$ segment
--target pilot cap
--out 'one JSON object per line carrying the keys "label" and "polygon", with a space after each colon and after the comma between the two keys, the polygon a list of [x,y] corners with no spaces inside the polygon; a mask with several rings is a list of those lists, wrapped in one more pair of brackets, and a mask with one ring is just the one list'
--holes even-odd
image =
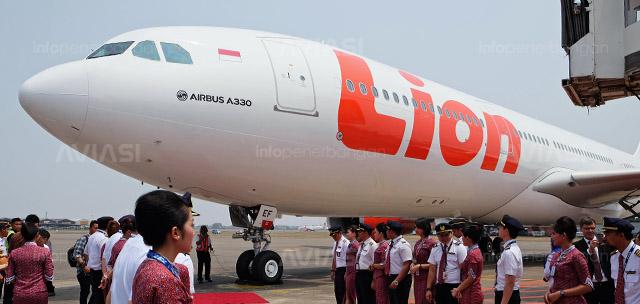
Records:
{"label": "pilot cap", "polygon": [[130,222],[135,223],[135,216],[130,214],[131,215],[126,215],[121,217],[118,221],[121,226],[126,222]]}
{"label": "pilot cap", "polygon": [[635,228],[629,221],[624,219],[618,218],[614,218],[604,217],[604,221],[603,230],[608,231],[619,231],[624,233],[625,232],[632,232]]}
{"label": "pilot cap", "polygon": [[497,225],[505,227],[511,230],[511,229],[515,230],[520,231],[524,230],[524,226],[520,223],[520,221],[515,218],[508,215],[504,215],[501,220],[497,223]]}
{"label": "pilot cap", "polygon": [[452,232],[452,229],[450,224],[448,223],[439,223],[441,224],[437,224],[435,228],[436,228],[436,233],[440,234],[438,233]]}
{"label": "pilot cap", "polygon": [[401,223],[396,221],[389,221],[387,224],[389,230],[393,230],[396,234],[401,234],[403,229],[403,227]]}
{"label": "pilot cap", "polygon": [[191,212],[192,216],[199,216],[201,215],[197,212],[193,210],[193,204],[191,199],[192,195],[190,192],[186,192],[182,197],[182,199],[186,205],[190,208],[191,208]]}
{"label": "pilot cap", "polygon": [[342,227],[338,226],[333,226],[328,229],[330,233],[328,234],[331,236],[333,236],[338,233],[341,233]]}
{"label": "pilot cap", "polygon": [[358,229],[356,229],[360,232],[361,231],[365,231],[369,234],[371,234],[373,230],[373,228],[367,224],[365,223],[360,223]]}
{"label": "pilot cap", "polygon": [[449,225],[450,225],[452,229],[460,229],[464,228],[464,227],[467,222],[465,219],[451,219],[453,220],[449,221]]}

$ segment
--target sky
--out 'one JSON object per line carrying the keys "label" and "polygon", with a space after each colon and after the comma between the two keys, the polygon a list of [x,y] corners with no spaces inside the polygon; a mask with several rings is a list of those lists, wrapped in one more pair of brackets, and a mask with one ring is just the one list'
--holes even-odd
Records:
{"label": "sky", "polygon": [[[138,196],[155,188],[128,177],[83,157],[61,157],[67,150],[64,145],[36,124],[20,107],[17,97],[19,87],[27,78],[49,67],[83,58],[109,38],[128,31],[147,27],[184,25],[244,28],[287,34],[330,44],[407,71],[631,153],[640,142],[639,101],[631,98],[611,102],[597,109],[578,108],[572,104],[561,87],[561,80],[568,76],[568,59],[560,45],[560,1],[554,1],[325,1],[125,1],[88,2],[84,1],[24,1],[0,1],[0,4],[0,67],[0,186],[3,196],[0,217],[24,216],[31,213],[52,218],[93,218],[105,215],[119,216],[133,212],[133,204]],[[197,200],[193,207],[201,213],[200,223],[230,223],[226,206]],[[324,224],[324,218],[286,216],[275,223],[285,225]]]}

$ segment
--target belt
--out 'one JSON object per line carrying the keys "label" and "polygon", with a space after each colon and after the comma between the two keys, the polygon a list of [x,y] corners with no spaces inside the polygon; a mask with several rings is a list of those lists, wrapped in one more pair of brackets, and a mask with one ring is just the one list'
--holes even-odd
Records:
{"label": "belt", "polygon": [[366,269],[358,269],[357,272],[372,272],[370,270]]}

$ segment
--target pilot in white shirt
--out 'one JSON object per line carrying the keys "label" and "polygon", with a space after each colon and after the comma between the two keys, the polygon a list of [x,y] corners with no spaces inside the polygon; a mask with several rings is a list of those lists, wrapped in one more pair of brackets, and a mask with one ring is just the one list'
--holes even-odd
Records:
{"label": "pilot in white shirt", "polygon": [[389,287],[389,298],[391,303],[407,303],[409,296],[412,283],[412,277],[409,273],[410,266],[413,259],[412,248],[411,244],[404,239],[402,235],[403,227],[400,222],[393,221],[389,221],[387,234],[390,240],[387,252],[387,260],[389,263],[385,263],[385,272],[387,275],[387,281],[390,282]]}
{"label": "pilot in white shirt", "polygon": [[457,303],[457,301],[453,296],[451,291],[460,285],[461,267],[467,255],[467,251],[460,241],[455,239],[452,233],[452,229],[450,223],[441,223],[435,226],[439,242],[434,246],[428,259],[430,267],[427,283],[427,299],[433,299],[435,291],[435,303]]}
{"label": "pilot in white shirt", "polygon": [[366,224],[361,224],[358,228],[358,239],[360,242],[360,246],[356,255],[356,288],[357,298],[359,303],[375,303],[375,292],[371,287],[373,280],[373,273],[370,268],[374,261],[374,254],[377,248],[377,244],[371,237],[371,235],[373,228]]}
{"label": "pilot in white shirt", "polygon": [[114,245],[121,239],[122,239],[123,235],[121,230],[120,230],[114,234],[110,237],[108,239],[105,244],[105,248],[103,254],[102,253],[102,258],[104,265],[108,265],[107,264],[111,257],[111,253]]}
{"label": "pilot in white shirt", "polygon": [[[640,303],[640,247],[633,242],[633,237],[632,232],[635,228],[627,220],[616,218],[611,218],[605,217],[604,220],[603,230],[605,234],[607,242],[612,246],[618,250],[611,255],[611,277],[614,281],[616,288],[614,295],[614,299],[624,299],[624,303]],[[625,288],[619,288],[623,283]]]}
{"label": "pilot in white shirt", "polygon": [[[496,224],[499,226],[499,235],[504,241],[503,246],[504,248],[498,261],[496,269],[495,303],[501,303],[504,297],[508,297],[508,303],[520,303],[520,294],[519,289],[524,270],[522,258],[522,253],[515,239],[520,231],[525,229],[518,220],[508,215],[504,215],[501,221]],[[513,286],[510,285],[513,279]]]}
{"label": "pilot in white shirt", "polygon": [[344,277],[346,270],[346,254],[349,242],[342,234],[342,227],[332,227],[329,229],[330,235],[334,241],[331,252],[332,262],[331,278],[334,283],[334,294],[336,299],[336,303],[341,304],[344,302],[346,287],[346,283]]}
{"label": "pilot in white shirt", "polygon": [[144,241],[142,236],[138,234],[132,234],[132,236],[128,239],[120,253],[113,268],[113,274],[111,288],[111,295],[112,303],[126,303],[132,299],[132,293],[133,279],[139,266],[146,258],[148,252],[152,247],[144,244]]}

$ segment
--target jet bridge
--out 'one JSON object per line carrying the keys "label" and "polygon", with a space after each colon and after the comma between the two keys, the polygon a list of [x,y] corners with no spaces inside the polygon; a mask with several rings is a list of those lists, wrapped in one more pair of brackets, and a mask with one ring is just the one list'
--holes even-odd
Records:
{"label": "jet bridge", "polygon": [[562,26],[562,46],[568,55],[569,59],[569,79],[562,79],[562,86],[575,105],[593,107],[604,105],[607,101],[635,95],[640,100],[640,55],[640,0],[561,0]]}

